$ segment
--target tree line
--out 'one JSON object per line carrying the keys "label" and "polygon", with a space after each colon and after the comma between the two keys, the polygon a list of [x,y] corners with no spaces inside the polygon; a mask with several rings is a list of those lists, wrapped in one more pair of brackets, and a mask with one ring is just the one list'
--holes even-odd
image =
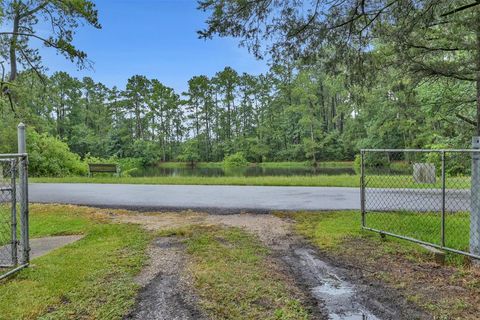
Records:
{"label": "tree line", "polygon": [[449,109],[470,103],[462,97],[473,95],[474,87],[465,82],[448,80],[421,84],[394,66],[387,68],[368,87],[352,86],[346,71],[339,69],[336,75],[326,73],[318,64],[296,63],[274,64],[268,73],[257,75],[241,74],[228,67],[212,76],[194,76],[189,80],[186,92],[178,93],[158,80],[139,75],[132,76],[123,88],[110,88],[88,77],[77,79],[62,71],[40,78],[32,71],[21,72],[16,81],[18,88],[15,92],[15,112],[11,111],[7,100],[3,98],[1,118],[4,123],[10,123],[9,131],[20,119],[40,131],[67,143],[71,151],[83,157],[91,156],[102,158],[141,158],[145,165],[164,161],[221,161],[228,155],[241,151],[250,162],[277,161],[298,161],[351,160],[361,147],[410,148],[433,147],[458,147],[467,145],[472,128],[465,126],[455,113],[448,113]]}
{"label": "tree line", "polygon": [[20,118],[37,129],[67,143],[71,150],[82,157],[91,156],[107,158],[113,156],[142,158],[148,163],[181,159],[203,161],[221,161],[227,155],[241,151],[251,161],[260,162],[265,161],[347,159],[355,152],[336,144],[343,132],[348,116],[333,85],[326,78],[319,81],[317,89],[308,79],[312,74],[296,73],[292,66],[277,66],[267,74],[257,75],[241,74],[228,67],[211,77],[196,76],[189,80],[187,92],[177,93],[157,80],[136,74],[128,80],[124,89],[110,88],[87,77],[78,80],[64,72],[58,72],[49,77],[43,75],[41,81],[33,71],[20,73],[16,81],[20,89],[15,92],[15,112],[10,112],[7,101],[3,100],[2,116],[4,121],[13,123]]}

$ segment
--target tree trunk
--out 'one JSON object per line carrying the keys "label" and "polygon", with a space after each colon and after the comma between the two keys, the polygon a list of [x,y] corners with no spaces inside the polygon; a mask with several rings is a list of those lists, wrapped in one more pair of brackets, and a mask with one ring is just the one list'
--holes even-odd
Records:
{"label": "tree trunk", "polygon": [[476,132],[475,136],[480,136],[480,12],[477,12],[477,17],[476,44],[477,48],[476,65],[477,68],[476,73]]}
{"label": "tree trunk", "polygon": [[17,43],[17,38],[18,38],[17,34],[19,30],[20,19],[20,15],[18,11],[18,8],[15,8],[15,16],[13,22],[13,26],[12,31],[13,33],[11,38],[9,51],[10,65],[10,70],[9,81],[11,82],[15,80],[17,75],[18,70],[17,69],[17,59],[16,55]]}

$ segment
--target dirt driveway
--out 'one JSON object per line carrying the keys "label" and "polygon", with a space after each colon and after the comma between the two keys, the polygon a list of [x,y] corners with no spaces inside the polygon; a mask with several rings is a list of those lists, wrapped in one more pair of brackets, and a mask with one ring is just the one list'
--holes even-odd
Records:
{"label": "dirt driveway", "polygon": [[[190,212],[183,212],[182,214],[174,213],[126,215],[113,215],[112,219],[125,223],[141,224],[144,228],[153,231],[159,231],[184,227],[194,225],[232,227],[240,228],[256,236],[264,246],[268,248],[272,265],[282,273],[286,282],[301,296],[303,303],[308,305],[310,312],[310,318],[319,319],[429,319],[430,317],[407,300],[394,289],[388,288],[379,282],[374,283],[365,279],[353,268],[331,261],[325,256],[293,232],[293,222],[288,219],[266,214],[252,214],[214,215]],[[198,305],[198,298],[195,292],[192,279],[188,272],[188,255],[182,242],[178,237],[163,237],[154,241],[149,251],[150,263],[138,277],[137,281],[142,287],[135,307],[126,319],[204,319],[209,318]]]}

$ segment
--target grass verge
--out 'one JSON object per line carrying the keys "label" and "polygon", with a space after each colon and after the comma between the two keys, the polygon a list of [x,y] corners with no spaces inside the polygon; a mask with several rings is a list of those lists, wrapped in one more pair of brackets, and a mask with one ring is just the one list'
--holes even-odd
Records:
{"label": "grass verge", "polygon": [[71,206],[55,205],[31,205],[31,237],[73,234],[85,234],[84,238],[72,244],[33,260],[31,266],[0,284],[0,319],[113,319],[120,318],[132,306],[137,289],[133,281],[134,274],[138,273],[146,257],[145,250],[151,236],[137,225],[121,224],[111,224],[95,209]]}
{"label": "grass verge", "polygon": [[214,319],[309,319],[308,313],[296,296],[301,294],[294,291],[293,286],[289,286],[287,278],[268,260],[268,250],[261,245],[255,237],[237,228],[204,227],[198,226],[187,230],[183,229],[171,233],[185,236],[187,251],[191,258],[189,269],[193,277],[202,308]]}
{"label": "grass verge", "polygon": [[[359,212],[347,211],[334,212],[283,214],[295,220],[297,232],[309,239],[333,260],[349,269],[353,266],[361,272],[368,281],[381,281],[400,290],[405,294],[406,298],[427,310],[438,319],[477,319],[480,312],[480,270],[462,264],[463,256],[448,253],[448,263],[445,267],[434,264],[431,254],[419,246],[409,242],[389,237],[385,240],[381,240],[378,234],[361,230]],[[420,221],[421,214],[419,218],[407,217],[409,228],[414,229],[426,221]],[[389,221],[394,225],[398,225],[395,221]],[[424,232],[429,232],[427,227]],[[397,223],[403,223],[397,219]]]}
{"label": "grass verge", "polygon": [[[238,176],[224,177],[161,176],[153,177],[125,177],[103,176],[85,177],[81,176],[63,177],[37,177],[29,178],[30,182],[43,183],[95,183],[118,184],[153,184],[176,185],[220,185],[263,186],[312,186],[335,187],[360,187],[360,176],[356,175],[318,175],[316,176],[276,176],[242,177]],[[402,188],[425,189],[441,189],[441,184],[439,180],[436,184],[416,183],[411,176],[369,176],[367,179],[367,187],[374,188]],[[470,177],[448,177],[445,185],[449,189],[466,189],[470,188]]]}
{"label": "grass verge", "polygon": [[328,176],[276,176],[254,177],[198,177],[176,176],[154,177],[91,177],[74,177],[52,178],[45,177],[35,178],[31,178],[29,182],[44,183],[98,183],[121,184],[154,184],[177,185],[241,185],[264,186],[329,186],[344,187],[359,186],[359,176]]}

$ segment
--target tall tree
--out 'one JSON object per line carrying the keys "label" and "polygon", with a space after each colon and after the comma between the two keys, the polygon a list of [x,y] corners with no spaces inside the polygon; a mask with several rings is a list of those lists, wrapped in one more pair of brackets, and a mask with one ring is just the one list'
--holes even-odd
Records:
{"label": "tall tree", "polygon": [[[9,80],[13,81],[18,75],[18,63],[28,68],[33,68],[40,76],[41,68],[41,58],[35,40],[39,40],[43,45],[53,48],[72,61],[76,62],[80,67],[84,67],[88,62],[86,53],[78,49],[73,45],[74,33],[79,24],[85,22],[96,28],[101,28],[93,1],[83,0],[4,0],[1,5],[5,16],[0,22],[5,29],[10,28],[9,32],[3,29],[0,33],[0,45],[3,58],[9,62],[10,69]],[[49,26],[47,34],[40,32],[39,21],[43,21]]]}
{"label": "tall tree", "polygon": [[[480,134],[480,2],[460,0],[345,0],[324,1],[318,0],[305,1],[287,0],[272,1],[268,0],[249,1],[223,0],[205,0],[199,2],[199,8],[209,12],[210,16],[207,21],[207,28],[199,32],[201,37],[208,38],[214,35],[240,37],[244,45],[253,51],[260,58],[267,52],[275,56],[288,56],[326,59],[326,67],[337,64],[339,60],[347,62],[352,79],[363,83],[370,71],[385,67],[376,63],[371,54],[372,48],[382,42],[389,44],[392,59],[386,63],[397,63],[420,79],[450,78],[475,83],[477,88],[473,96],[477,111],[474,119],[469,118],[469,114],[457,113],[458,117],[476,126],[476,134]],[[468,96],[467,101],[473,98]]]}

